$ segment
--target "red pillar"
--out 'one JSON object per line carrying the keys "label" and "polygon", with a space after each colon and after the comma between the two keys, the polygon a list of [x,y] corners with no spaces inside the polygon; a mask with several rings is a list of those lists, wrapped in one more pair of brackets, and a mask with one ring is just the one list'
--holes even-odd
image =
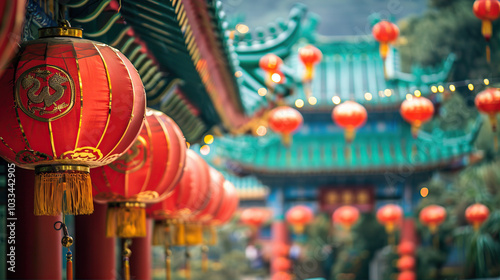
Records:
{"label": "red pillar", "polygon": [[90,215],[80,215],[75,217],[75,250],[74,255],[75,279],[117,279],[115,247],[115,238],[106,238],[106,215],[107,205],[94,203],[94,213]]}
{"label": "red pillar", "polygon": [[[7,221],[7,225],[13,221],[15,225],[13,232],[15,235],[15,244],[6,244],[7,252],[8,255],[12,246],[14,246],[15,252],[15,272],[7,270],[7,279],[62,279],[62,257],[63,253],[61,244],[62,232],[54,230],[54,223],[62,219],[58,216],[34,216],[34,171],[30,170],[26,170],[16,167],[15,170],[15,217],[18,220],[11,221]],[[11,234],[11,229],[7,227],[7,236]],[[7,268],[11,267],[8,262]]]}
{"label": "red pillar", "polygon": [[153,220],[148,218],[146,222],[147,230],[147,236],[143,238],[132,238],[132,244],[130,248],[132,253],[130,257],[130,273],[131,279],[148,280],[152,278],[152,242]]}

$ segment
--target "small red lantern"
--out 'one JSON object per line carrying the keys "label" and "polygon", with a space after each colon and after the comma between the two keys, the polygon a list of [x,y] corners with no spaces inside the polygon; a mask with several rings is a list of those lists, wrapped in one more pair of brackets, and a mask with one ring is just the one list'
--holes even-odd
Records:
{"label": "small red lantern", "polygon": [[[482,33],[486,41],[489,43],[492,33],[492,21],[496,20],[500,15],[500,1],[496,0],[476,0],[473,5],[473,11],[476,17],[482,20]],[[490,62],[490,50],[488,44],[486,51],[487,61]]]}
{"label": "small red lantern", "polygon": [[303,123],[303,118],[300,112],[290,107],[286,106],[280,106],[270,111],[269,116],[269,126],[273,131],[282,135],[282,141],[285,146],[289,147],[291,143],[291,134],[295,132]]}
{"label": "small red lantern", "polygon": [[223,197],[225,177],[218,171],[212,167],[210,167],[210,177],[209,194],[205,198],[205,203],[203,208],[192,217],[191,216],[191,221],[203,223],[207,223],[211,221],[218,210]]}
{"label": "small red lantern", "polygon": [[240,221],[244,224],[249,226],[258,228],[269,219],[269,213],[266,211],[260,208],[248,208],[244,210],[243,210],[240,216]]}
{"label": "small red lantern", "polygon": [[414,270],[416,266],[416,262],[414,256],[404,255],[397,261],[397,268],[401,271],[409,271]]}
{"label": "small red lantern", "polygon": [[490,212],[488,208],[484,205],[479,203],[476,203],[466,208],[465,215],[466,220],[473,225],[474,230],[479,230],[480,226],[488,219]]}
{"label": "small red lantern", "polygon": [[428,99],[424,97],[413,97],[410,99],[404,100],[400,108],[400,112],[404,120],[405,120],[411,124],[413,137],[417,137],[420,128],[422,124],[428,121],[433,117],[434,111],[434,106],[432,102]]}
{"label": "small red lantern", "polygon": [[346,206],[342,206],[335,210],[332,216],[332,219],[334,223],[338,223],[345,227],[348,231],[358,220],[360,215],[359,210],[355,207],[347,205]]}
{"label": "small red lantern", "polygon": [[372,34],[376,40],[380,43],[380,54],[384,61],[387,57],[389,50],[389,44],[393,43],[399,36],[399,29],[397,25],[385,20],[383,20],[374,25],[372,30]]}
{"label": "small red lantern", "polygon": [[273,256],[278,257],[285,257],[289,256],[290,248],[290,246],[284,243],[275,243],[277,244],[273,244],[273,250],[272,248],[273,254]]}
{"label": "small red lantern", "polygon": [[[488,88],[477,95],[475,99],[475,105],[479,111],[488,115],[491,126],[493,131],[496,132],[497,122],[497,115],[500,111],[500,89],[496,88]],[[495,133],[495,143],[494,141],[495,150],[497,150],[498,143],[497,142],[497,134]]]}
{"label": "small red lantern", "polygon": [[422,224],[428,226],[431,233],[435,233],[437,229],[437,227],[445,221],[447,215],[444,207],[436,205],[429,205],[421,210],[420,215],[419,213],[419,218]]}
{"label": "small red lantern", "polygon": [[415,272],[411,271],[404,271],[400,273],[399,274],[397,280],[417,280]]}
{"label": "small red lantern", "polygon": [[399,255],[413,255],[415,252],[415,245],[413,242],[407,241],[402,241],[398,246],[397,250]]}
{"label": "small red lantern", "polygon": [[232,183],[226,180],[225,179],[223,186],[224,194],[219,208],[215,214],[210,224],[215,225],[221,225],[227,223],[231,219],[238,207],[239,201],[236,189]]}
{"label": "small red lantern", "polygon": [[272,267],[274,271],[289,271],[292,266],[291,261],[288,259],[284,257],[278,257],[272,261]]}
{"label": "small red lantern", "polygon": [[272,79],[272,75],[278,71],[280,67],[283,63],[282,59],[276,55],[271,53],[269,53],[260,58],[259,63],[259,67],[266,72],[266,79],[265,81],[267,86],[271,85]]}
{"label": "small red lantern", "polygon": [[271,280],[292,280],[292,276],[288,273],[283,271],[279,271],[275,273],[274,273],[272,277],[271,276]]}
{"label": "small red lantern", "polygon": [[386,230],[388,233],[392,233],[394,231],[396,223],[401,219],[403,212],[401,207],[397,205],[393,204],[387,204],[382,207],[377,211],[376,215],[377,219],[381,224],[385,226]]}
{"label": "small red lantern", "polygon": [[2,75],[3,71],[18,48],[18,44],[21,39],[21,33],[25,17],[26,7],[26,0],[11,0],[9,1],[2,1],[0,4],[0,13],[2,20],[2,31],[0,34],[0,78]]}
{"label": "small red lantern", "polygon": [[341,104],[337,106],[333,109],[332,116],[333,121],[339,126],[345,128],[345,138],[348,143],[352,142],[355,136],[356,129],[364,125],[367,119],[367,112],[365,108],[360,104],[356,102],[352,101],[346,101]]}
{"label": "small red lantern", "polygon": [[312,210],[308,207],[301,205],[293,207],[287,211],[286,216],[286,221],[290,224],[291,224],[296,234],[302,234],[304,231],[304,227],[311,222],[313,218],[313,214]]}
{"label": "small red lantern", "polygon": [[0,127],[0,153],[6,160],[26,169],[35,169],[35,215],[88,214],[93,213],[92,190],[89,169],[109,164],[122,155],[135,140],[142,126],[145,112],[145,92],[140,76],[130,61],[117,50],[101,43],[83,39],[81,29],[65,26],[39,29],[40,39],[26,42],[22,46],[17,56],[3,74],[0,84],[6,85],[0,101],[0,117],[3,123]]}
{"label": "small red lantern", "polygon": [[108,165],[98,168],[91,174],[94,188],[94,201],[101,203],[108,203],[107,235],[128,238],[146,235],[145,215],[145,203],[155,203],[160,201],[160,195],[171,191],[180,178],[184,167],[186,154],[186,144],[180,128],[166,114],[148,108],[146,115],[146,121],[136,141],[124,155]]}
{"label": "small red lantern", "polygon": [[319,49],[312,45],[307,45],[301,48],[300,48],[298,52],[300,60],[301,60],[305,67],[305,71],[303,77],[303,82],[307,83],[311,82],[314,76],[314,66],[321,61],[322,57],[322,53]]}

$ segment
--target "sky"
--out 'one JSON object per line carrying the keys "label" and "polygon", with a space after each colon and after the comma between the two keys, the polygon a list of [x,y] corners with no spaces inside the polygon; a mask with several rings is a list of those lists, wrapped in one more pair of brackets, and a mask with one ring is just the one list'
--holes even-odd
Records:
{"label": "sky", "polygon": [[228,15],[229,20],[232,16],[245,14],[245,23],[252,29],[259,26],[264,27],[269,23],[280,17],[286,19],[292,6],[298,2],[305,4],[309,11],[319,15],[321,19],[318,32],[323,35],[358,35],[367,29],[369,25],[368,17],[374,13],[380,13],[384,19],[392,16],[398,19],[414,14],[421,14],[427,7],[427,0],[305,0],[301,1],[293,0],[222,0],[224,8]]}

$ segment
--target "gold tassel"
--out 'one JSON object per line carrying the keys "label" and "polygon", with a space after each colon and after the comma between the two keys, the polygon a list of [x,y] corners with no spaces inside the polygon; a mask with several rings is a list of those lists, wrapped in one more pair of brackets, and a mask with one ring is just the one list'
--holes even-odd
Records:
{"label": "gold tassel", "polygon": [[185,225],[181,222],[176,225],[176,240],[175,245],[180,246],[185,246],[186,244],[186,234]]}
{"label": "gold tassel", "polygon": [[168,246],[167,245],[165,249],[166,263],[166,280],[171,280],[171,257],[172,253]]}
{"label": "gold tassel", "polygon": [[170,222],[167,220],[163,221],[158,221],[154,224],[152,240],[152,245],[155,246],[168,246],[172,245],[170,226]]}
{"label": "gold tassel", "polygon": [[72,165],[55,165],[53,166],[40,166],[35,168],[35,174],[34,215],[41,215],[56,216],[62,213],[64,215],[72,215],[89,214],[93,213],[94,207],[93,208],[92,187],[89,171],[89,167]]}
{"label": "gold tassel", "polygon": [[296,224],[292,225],[292,226],[294,233],[300,235],[304,233],[305,227],[303,224]]}
{"label": "gold tassel", "polygon": [[130,202],[125,202],[123,203],[109,203],[107,211],[107,218],[106,223],[107,229],[106,233],[107,237],[119,237],[123,238],[146,237],[146,220],[145,205],[144,203]]}
{"label": "gold tassel", "polygon": [[486,45],[486,55],[487,63],[490,63],[491,61],[491,50],[489,45],[490,44]]}
{"label": "gold tassel", "polygon": [[282,144],[287,148],[289,148],[291,146],[292,142],[292,137],[290,133],[283,133],[282,136]]}
{"label": "gold tassel", "polygon": [[217,243],[217,234],[215,226],[211,225],[210,228],[210,240],[209,245],[211,246],[215,246]]}

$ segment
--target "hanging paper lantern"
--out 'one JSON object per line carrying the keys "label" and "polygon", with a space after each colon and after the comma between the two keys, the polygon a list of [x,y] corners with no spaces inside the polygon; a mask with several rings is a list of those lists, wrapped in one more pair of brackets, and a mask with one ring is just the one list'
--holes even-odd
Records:
{"label": "hanging paper lantern", "polygon": [[415,272],[411,271],[404,271],[400,273],[399,274],[397,280],[417,280]]}
{"label": "hanging paper lantern", "polygon": [[277,243],[272,245],[273,256],[278,257],[285,257],[289,256],[290,248],[290,246],[284,243]]}
{"label": "hanging paper lantern", "polygon": [[398,259],[396,267],[401,271],[407,271],[414,270],[416,266],[416,262],[414,257],[413,256],[405,255]]}
{"label": "hanging paper lantern", "polygon": [[422,224],[428,226],[431,233],[435,233],[437,229],[437,227],[445,221],[447,215],[444,207],[436,205],[429,205],[421,210],[420,215],[419,213],[419,218]]}
{"label": "hanging paper lantern", "polygon": [[385,226],[386,230],[388,233],[392,233],[394,231],[396,223],[399,222],[402,216],[403,212],[401,207],[397,205],[393,204],[387,204],[382,207],[377,211],[376,216],[377,220],[383,225]]}
{"label": "hanging paper lantern", "polygon": [[[488,88],[477,95],[475,99],[475,104],[478,110],[483,113],[488,115],[491,126],[493,131],[496,132],[497,122],[497,115],[500,111],[500,89],[496,88]],[[496,150],[498,149],[498,145],[497,134],[495,132],[494,144]]]}
{"label": "hanging paper lantern", "polygon": [[299,55],[300,60],[301,60],[305,67],[305,71],[303,77],[303,82],[310,83],[312,80],[314,76],[314,66],[322,60],[322,54],[320,50],[314,46],[312,45],[308,45],[299,49],[298,53]]}
{"label": "hanging paper lantern", "polygon": [[81,39],[82,30],[67,26],[40,29],[40,39],[24,43],[14,61],[5,72],[0,81],[5,86],[0,103],[0,116],[3,123],[0,127],[0,155],[8,161],[27,169],[35,169],[35,215],[82,214],[93,213],[92,192],[89,169],[110,163],[121,156],[135,140],[143,122],[145,110],[145,91],[139,75],[130,61],[117,50],[102,43]]}
{"label": "hanging paper lantern", "polygon": [[239,204],[239,200],[236,189],[232,183],[226,180],[225,179],[223,186],[223,197],[221,203],[210,224],[215,225],[221,225],[227,223],[233,216],[237,209]]}
{"label": "hanging paper lantern", "polygon": [[345,139],[349,144],[354,139],[355,135],[356,129],[364,125],[367,119],[367,112],[365,108],[360,104],[356,102],[352,101],[346,101],[339,105],[338,105],[333,109],[332,116],[333,121],[339,126],[345,128]]}
{"label": "hanging paper lantern", "polygon": [[186,154],[186,144],[181,131],[174,121],[164,114],[149,108],[146,113],[146,119],[143,127],[136,141],[124,155],[108,165],[98,168],[92,174],[95,201],[101,203],[108,203],[107,237],[117,236],[127,238],[145,236],[146,232],[145,221],[146,217],[145,210],[146,203],[155,203],[161,200],[160,195],[166,192],[170,192],[180,179],[185,162]]}
{"label": "hanging paper lantern", "polygon": [[269,87],[272,81],[272,76],[279,68],[283,63],[282,59],[276,55],[271,53],[269,53],[260,58],[259,63],[259,67],[266,72],[266,83]]}
{"label": "hanging paper lantern", "polygon": [[286,216],[286,220],[291,226],[292,224],[293,229],[296,234],[302,234],[304,231],[304,227],[311,222],[313,218],[313,214],[312,210],[308,207],[301,205],[293,207],[287,211]]}
{"label": "hanging paper lantern", "polygon": [[271,276],[271,280],[291,280],[293,279],[291,275],[288,273],[283,271],[279,271],[275,273],[274,273],[272,277]]}
{"label": "hanging paper lantern", "polygon": [[335,210],[332,216],[332,219],[334,223],[336,223],[340,224],[345,228],[348,230],[358,221],[360,215],[359,210],[355,207],[347,205],[346,206],[342,206]]}
{"label": "hanging paper lantern", "polygon": [[428,99],[424,97],[414,97],[406,100],[401,104],[400,113],[405,121],[409,122],[411,125],[411,129],[413,137],[417,137],[421,125],[428,121],[433,117],[434,111],[434,106],[432,102]]}
{"label": "hanging paper lantern", "polygon": [[402,241],[398,246],[397,250],[399,255],[413,255],[415,252],[415,245],[413,242],[407,241]]}
{"label": "hanging paper lantern", "polygon": [[488,219],[490,212],[488,208],[484,205],[479,203],[476,203],[466,208],[465,215],[465,217],[469,223],[473,225],[473,227],[476,231],[479,230],[480,226]]}
{"label": "hanging paper lantern", "polygon": [[285,272],[291,269],[292,265],[290,260],[284,257],[278,257],[272,261],[272,267],[274,271],[285,271]]}
{"label": "hanging paper lantern", "polygon": [[376,40],[380,43],[380,54],[384,61],[387,57],[389,52],[389,44],[393,43],[399,36],[399,29],[397,25],[385,20],[383,20],[374,25],[372,30],[372,34]]}
{"label": "hanging paper lantern", "polygon": [[21,39],[21,33],[25,17],[26,7],[26,0],[10,0],[0,2],[0,13],[2,21],[2,30],[0,33],[0,78],[2,75],[3,71],[18,48],[18,44]]}
{"label": "hanging paper lantern", "polygon": [[280,106],[270,111],[269,116],[269,127],[275,132],[281,135],[283,144],[288,147],[291,145],[291,135],[301,126],[303,122],[303,118],[300,112],[290,107],[286,106]]}
{"label": "hanging paper lantern", "polygon": [[244,224],[253,227],[258,228],[262,226],[270,217],[268,212],[260,208],[248,208],[244,210],[243,210],[240,216],[240,221]]}
{"label": "hanging paper lantern", "polygon": [[[482,34],[488,44],[492,35],[492,21],[496,20],[500,15],[500,1],[496,0],[476,0],[473,5],[473,11],[476,17],[482,20]],[[490,50],[489,45],[487,45],[486,54],[488,63],[490,61]]]}

